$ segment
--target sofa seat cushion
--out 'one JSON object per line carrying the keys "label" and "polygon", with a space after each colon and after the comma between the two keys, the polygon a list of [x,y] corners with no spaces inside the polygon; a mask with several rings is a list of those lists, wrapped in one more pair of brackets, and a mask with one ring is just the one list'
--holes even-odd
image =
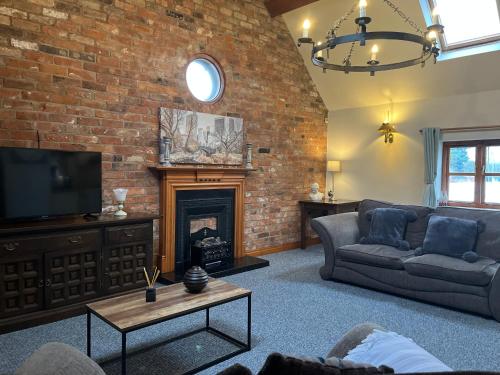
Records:
{"label": "sofa seat cushion", "polygon": [[402,251],[390,246],[375,244],[356,244],[352,245],[345,245],[336,250],[336,255],[342,260],[355,263],[358,263],[380,267],[394,269],[404,269],[403,261],[408,258],[413,256],[414,254],[413,250],[407,251]]}
{"label": "sofa seat cushion", "polygon": [[444,280],[466,285],[471,285],[484,286],[490,283],[494,275],[497,268],[495,265],[496,261],[485,257],[481,257],[474,263],[469,263],[461,259],[435,254],[427,254],[425,255],[409,258],[404,261],[404,267],[410,275],[418,276]]}

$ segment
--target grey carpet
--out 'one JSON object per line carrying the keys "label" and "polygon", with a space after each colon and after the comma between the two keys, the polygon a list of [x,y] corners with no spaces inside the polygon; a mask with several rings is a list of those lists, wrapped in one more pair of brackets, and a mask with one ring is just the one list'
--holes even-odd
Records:
{"label": "grey carpet", "polygon": [[[454,369],[500,370],[500,323],[480,317],[344,284],[320,280],[318,270],[323,261],[322,248],[318,245],[305,251],[297,250],[267,256],[271,263],[270,267],[228,277],[225,279],[253,290],[253,350],[202,372],[211,375],[237,361],[257,372],[268,354],[275,351],[291,354],[317,356],[325,355],[342,334],[357,323],[372,321],[411,338]],[[234,349],[231,344],[227,344],[215,337],[202,333],[179,342],[156,346],[150,350],[142,351],[128,359],[129,374],[168,375],[184,371]],[[33,351],[46,342],[55,341],[65,342],[85,351],[86,321],[84,315],[62,321],[0,336],[0,374],[10,374]],[[171,337],[204,325],[204,313],[198,313],[132,333],[129,338],[130,351],[139,350],[145,345],[160,343]],[[118,361],[109,361],[120,354],[120,335],[104,323],[93,319],[93,353],[108,374],[119,374]],[[246,332],[246,301],[238,301],[215,309],[211,314],[213,325],[244,340]]]}

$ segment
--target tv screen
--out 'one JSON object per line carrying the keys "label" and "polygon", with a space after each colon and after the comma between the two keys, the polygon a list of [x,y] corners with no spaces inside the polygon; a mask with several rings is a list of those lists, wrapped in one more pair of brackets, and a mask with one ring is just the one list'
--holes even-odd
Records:
{"label": "tv screen", "polygon": [[0,148],[0,219],[8,219],[31,218],[98,213],[102,211],[101,168],[101,154],[94,152],[75,152],[19,148]]}

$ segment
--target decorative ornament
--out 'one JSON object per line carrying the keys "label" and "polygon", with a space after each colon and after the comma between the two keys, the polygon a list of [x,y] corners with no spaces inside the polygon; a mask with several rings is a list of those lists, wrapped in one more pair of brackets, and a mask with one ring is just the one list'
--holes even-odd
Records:
{"label": "decorative ornament", "polygon": [[208,276],[207,272],[198,266],[193,266],[185,273],[184,277],[183,282],[187,289],[191,293],[199,293],[204,289],[208,282]]}

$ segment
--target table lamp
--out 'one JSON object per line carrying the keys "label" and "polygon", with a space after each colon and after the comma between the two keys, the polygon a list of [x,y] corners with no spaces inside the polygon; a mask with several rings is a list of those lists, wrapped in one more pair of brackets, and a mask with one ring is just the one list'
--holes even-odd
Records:
{"label": "table lamp", "polygon": [[333,201],[334,199],[334,173],[336,172],[340,172],[341,170],[341,162],[337,160],[329,160],[327,163],[327,171],[330,172],[331,176],[331,181],[330,188],[328,192],[329,201]]}
{"label": "table lamp", "polygon": [[114,189],[113,191],[115,198],[115,199],[118,203],[118,209],[114,214],[114,216],[120,217],[124,217],[128,214],[123,210],[124,206],[124,202],[125,202],[128,190],[129,189]]}

